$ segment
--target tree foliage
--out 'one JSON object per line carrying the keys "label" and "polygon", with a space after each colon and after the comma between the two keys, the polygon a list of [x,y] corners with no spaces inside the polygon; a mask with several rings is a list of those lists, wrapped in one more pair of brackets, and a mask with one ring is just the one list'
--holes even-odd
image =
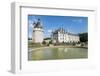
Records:
{"label": "tree foliage", "polygon": [[28,40],[32,40],[32,38],[28,38]]}
{"label": "tree foliage", "polygon": [[88,33],[81,33],[79,34],[80,40],[80,42],[87,42],[88,40]]}
{"label": "tree foliage", "polygon": [[41,43],[45,45],[46,43],[46,41],[44,41]]}

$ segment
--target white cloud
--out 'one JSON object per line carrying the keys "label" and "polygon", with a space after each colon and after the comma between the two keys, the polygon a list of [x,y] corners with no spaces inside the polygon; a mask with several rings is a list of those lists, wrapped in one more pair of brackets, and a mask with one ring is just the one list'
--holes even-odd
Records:
{"label": "white cloud", "polygon": [[82,21],[82,19],[74,19],[76,20],[72,20],[72,22],[77,22],[81,23]]}
{"label": "white cloud", "polygon": [[28,37],[31,38],[32,38],[32,33],[30,31]]}
{"label": "white cloud", "polygon": [[47,31],[50,33],[53,31],[50,29]]}
{"label": "white cloud", "polygon": [[29,20],[29,27],[32,28],[33,28],[33,21],[31,20]]}

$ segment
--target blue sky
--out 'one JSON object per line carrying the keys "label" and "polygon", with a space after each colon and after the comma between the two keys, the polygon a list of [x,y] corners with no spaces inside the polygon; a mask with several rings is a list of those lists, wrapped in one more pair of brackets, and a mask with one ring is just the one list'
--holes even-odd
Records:
{"label": "blue sky", "polygon": [[42,23],[44,31],[44,37],[50,37],[51,31],[61,27],[62,28],[63,28],[69,32],[76,34],[86,32],[88,32],[88,17],[84,17],[74,16],[50,16],[36,15],[28,15],[28,28],[29,32],[28,37],[30,37],[31,39],[32,35],[32,30],[34,21],[37,21],[37,19],[40,19]]}

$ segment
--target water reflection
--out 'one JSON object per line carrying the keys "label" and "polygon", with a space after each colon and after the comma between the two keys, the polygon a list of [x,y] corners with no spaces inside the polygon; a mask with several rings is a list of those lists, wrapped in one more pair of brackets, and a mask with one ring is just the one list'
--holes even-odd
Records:
{"label": "water reflection", "polygon": [[45,60],[58,59],[69,59],[82,58],[87,58],[88,54],[87,56],[87,49],[83,48],[43,48],[45,49],[35,50],[28,53],[28,59],[31,60]]}

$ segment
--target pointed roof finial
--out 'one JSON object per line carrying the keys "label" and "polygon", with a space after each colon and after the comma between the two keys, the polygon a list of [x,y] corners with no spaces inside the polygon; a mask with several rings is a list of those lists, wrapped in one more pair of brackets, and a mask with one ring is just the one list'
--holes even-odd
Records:
{"label": "pointed roof finial", "polygon": [[39,21],[40,21],[39,17],[38,20]]}

